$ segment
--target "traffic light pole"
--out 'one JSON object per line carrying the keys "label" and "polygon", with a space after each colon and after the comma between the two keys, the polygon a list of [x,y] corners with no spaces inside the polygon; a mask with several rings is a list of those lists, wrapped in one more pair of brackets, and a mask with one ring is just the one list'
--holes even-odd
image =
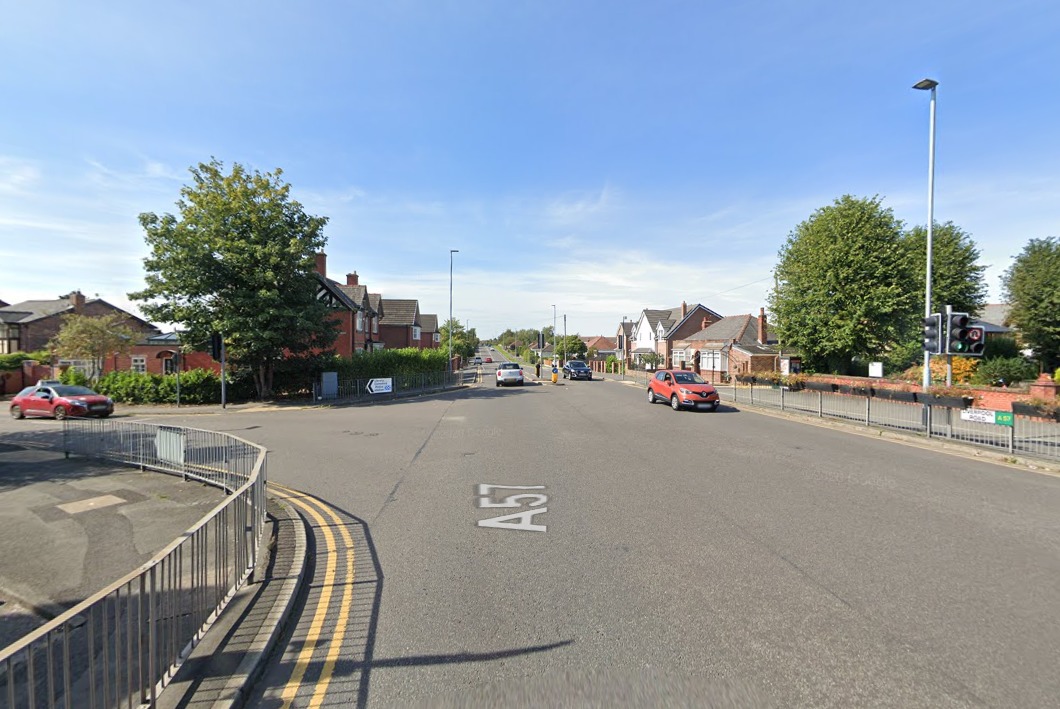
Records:
{"label": "traffic light pole", "polygon": [[949,350],[949,346],[950,338],[949,331],[953,313],[952,305],[946,304],[945,322],[947,323],[945,341],[947,343],[946,352],[946,387],[952,386],[952,354]]}

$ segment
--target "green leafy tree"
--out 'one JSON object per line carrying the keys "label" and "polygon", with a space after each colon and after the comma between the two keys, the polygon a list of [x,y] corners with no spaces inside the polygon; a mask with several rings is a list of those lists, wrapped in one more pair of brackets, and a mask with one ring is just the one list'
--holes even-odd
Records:
{"label": "green leafy tree", "polygon": [[452,332],[452,351],[454,356],[458,355],[465,361],[471,360],[479,346],[479,341],[474,328],[467,329],[455,318],[446,322],[439,328],[440,338],[440,347],[448,353],[449,343],[449,333]]}
{"label": "green leafy tree", "polygon": [[1009,322],[1017,331],[1022,342],[1030,347],[1048,372],[1060,364],[1060,237],[1050,237],[1042,239],[1031,239],[1002,277],[1003,295],[1010,304]]}
{"label": "green leafy tree", "polygon": [[795,228],[780,251],[775,273],[776,285],[768,300],[781,343],[800,351],[809,370],[848,373],[855,358],[875,359],[909,338],[917,303],[913,262],[902,238],[902,225],[889,209],[883,207],[879,198],[855,198],[847,194],[815,212]]}
{"label": "green leafy tree", "polygon": [[[971,236],[950,221],[943,224],[935,224],[932,236],[932,312],[943,312],[947,304],[952,305],[954,311],[976,314],[987,302],[987,287],[984,278],[986,266],[979,264],[980,253]],[[927,231],[925,226],[915,226],[904,235],[905,246],[910,249],[914,265],[913,283],[923,289],[926,275],[926,243]],[[917,318],[922,317],[922,305]]]}
{"label": "green leafy tree", "polygon": [[60,329],[50,343],[50,347],[63,359],[89,360],[93,367],[87,374],[89,380],[94,381],[101,375],[105,358],[114,355],[127,355],[141,336],[139,332],[130,327],[126,316],[119,313],[113,313],[102,316],[90,316],[71,314],[64,316]]}
{"label": "green leafy tree", "polygon": [[129,296],[144,303],[143,312],[154,321],[180,323],[187,332],[187,342],[207,342],[212,332],[223,333],[230,362],[251,371],[259,399],[271,396],[276,365],[287,356],[330,349],[338,331],[326,305],[317,299],[318,282],[314,273],[316,253],[327,243],[322,231],[328,218],[308,215],[290,196],[290,185],[281,180],[282,170],[262,174],[235,163],[228,174],[217,159],[190,169],[193,184],[182,187],[177,205],[180,215],[144,213],[138,217],[151,253],[144,261],[147,287]]}
{"label": "green leafy tree", "polygon": [[574,358],[578,358],[586,354],[587,350],[585,342],[577,335],[568,335],[566,336],[557,338],[556,350],[558,357],[564,361]]}

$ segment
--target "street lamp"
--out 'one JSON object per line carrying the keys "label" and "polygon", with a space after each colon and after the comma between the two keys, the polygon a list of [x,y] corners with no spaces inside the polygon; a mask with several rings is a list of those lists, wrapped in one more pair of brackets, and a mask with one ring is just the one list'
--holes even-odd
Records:
{"label": "street lamp", "polygon": [[[936,103],[936,89],[938,82],[932,79],[924,79],[913,85],[913,89],[930,91],[929,149],[928,196],[928,216],[926,246],[926,268],[925,307],[924,318],[932,316],[932,266],[934,179]],[[922,386],[925,391],[931,386],[930,358],[931,352],[924,350]]]}
{"label": "street lamp", "polygon": [[553,348],[553,368],[557,367],[556,366],[557,354],[556,331],[556,306],[554,303],[552,306],[554,311]]}
{"label": "street lamp", "polygon": [[452,312],[453,290],[453,254],[460,251],[455,249],[450,249],[450,273],[449,296],[449,321],[448,325],[449,335],[449,360],[448,369],[450,376],[452,373],[452,344],[453,316]]}

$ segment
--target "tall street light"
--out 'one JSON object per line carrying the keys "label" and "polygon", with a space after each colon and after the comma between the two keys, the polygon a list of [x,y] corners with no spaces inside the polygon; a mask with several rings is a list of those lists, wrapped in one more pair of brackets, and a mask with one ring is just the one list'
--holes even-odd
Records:
{"label": "tall street light", "polygon": [[553,368],[557,367],[556,366],[557,354],[556,331],[556,306],[554,303],[552,306],[554,311],[553,348]]}
{"label": "tall street light", "polygon": [[450,267],[449,302],[449,321],[448,325],[449,335],[449,362],[448,369],[450,376],[452,373],[452,347],[453,315],[452,311],[453,291],[453,254],[460,251],[455,249],[450,249]]}
{"label": "tall street light", "polygon": [[[926,255],[925,318],[932,316],[932,266],[934,179],[935,144],[936,100],[936,89],[938,82],[932,79],[924,79],[914,84],[913,89],[930,91],[929,148],[928,193],[928,213]],[[931,352],[924,350],[922,386],[925,391],[931,386],[930,358]]]}

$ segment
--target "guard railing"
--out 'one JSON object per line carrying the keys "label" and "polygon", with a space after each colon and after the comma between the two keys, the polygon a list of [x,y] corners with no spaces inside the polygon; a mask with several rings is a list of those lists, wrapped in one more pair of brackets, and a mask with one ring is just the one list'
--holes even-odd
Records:
{"label": "guard railing", "polygon": [[154,706],[158,695],[235,593],[250,577],[258,561],[265,526],[267,453],[263,447],[224,433],[144,423],[80,419],[64,420],[61,448],[68,455],[82,455],[178,475],[220,487],[229,493],[226,500],[146,564],[0,651],[0,708],[9,709],[48,707],[115,707]]}
{"label": "guard railing", "polygon": [[1012,454],[1020,453],[1043,458],[1060,459],[1060,423],[1044,418],[1020,416],[1009,413],[935,405],[931,403],[899,401],[873,396],[804,390],[793,391],[783,386],[757,385],[743,386],[714,385],[724,400],[736,403],[745,403],[808,414],[819,417],[851,421],[868,426],[885,428],[993,448]]}

